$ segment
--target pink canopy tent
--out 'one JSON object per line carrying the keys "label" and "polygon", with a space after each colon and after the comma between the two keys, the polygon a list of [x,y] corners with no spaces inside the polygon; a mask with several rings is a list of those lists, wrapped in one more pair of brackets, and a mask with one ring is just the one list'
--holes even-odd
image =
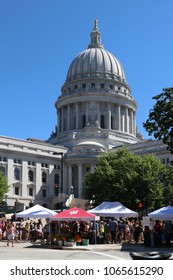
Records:
{"label": "pink canopy tent", "polygon": [[99,217],[94,214],[88,212],[80,208],[74,207],[67,210],[61,212],[55,215],[50,218],[51,221],[56,221],[73,220],[81,220],[90,221],[94,221],[99,219]]}

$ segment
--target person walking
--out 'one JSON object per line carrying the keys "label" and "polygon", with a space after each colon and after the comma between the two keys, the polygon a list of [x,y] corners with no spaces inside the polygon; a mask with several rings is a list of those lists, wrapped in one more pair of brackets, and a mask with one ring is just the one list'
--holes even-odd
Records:
{"label": "person walking", "polygon": [[25,227],[25,242],[28,242],[29,241],[30,231],[30,223],[28,222],[26,222]]}
{"label": "person walking", "polygon": [[112,219],[109,224],[110,228],[111,240],[112,245],[113,243],[116,244],[116,237],[117,229],[118,225],[116,220],[113,218]]}
{"label": "person walking", "polygon": [[12,243],[12,247],[14,247],[15,232],[15,227],[13,223],[11,223],[8,230],[8,237],[7,246],[9,246],[9,242],[11,241]]}

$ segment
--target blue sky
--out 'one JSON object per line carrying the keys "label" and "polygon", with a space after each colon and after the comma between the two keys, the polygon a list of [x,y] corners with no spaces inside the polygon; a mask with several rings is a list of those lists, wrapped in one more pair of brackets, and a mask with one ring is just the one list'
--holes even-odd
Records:
{"label": "blue sky", "polygon": [[173,71],[173,0],[109,0],[105,1],[95,0],[80,1],[76,0],[0,0],[0,109],[1,114],[0,135],[23,139],[30,137],[46,140],[54,129],[57,121],[56,112],[54,104],[61,91],[61,87],[64,83],[69,65],[78,54],[87,48],[90,41],[90,33],[93,27],[96,16],[99,21],[98,27],[102,34],[102,43],[105,49],[112,53],[122,64],[126,75],[127,81],[132,90],[132,94],[138,104],[137,117],[137,125],[144,138],[149,138],[142,125],[148,117],[149,111],[153,106],[154,102],[151,97],[161,92],[164,87],[172,87]]}

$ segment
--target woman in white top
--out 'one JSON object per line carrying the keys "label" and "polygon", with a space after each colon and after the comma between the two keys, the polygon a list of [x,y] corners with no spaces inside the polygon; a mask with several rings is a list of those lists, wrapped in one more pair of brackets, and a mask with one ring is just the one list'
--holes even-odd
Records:
{"label": "woman in white top", "polygon": [[8,239],[7,246],[9,246],[9,242],[11,239],[12,243],[12,247],[14,247],[13,242],[14,244],[15,234],[15,227],[13,223],[9,226],[8,233]]}

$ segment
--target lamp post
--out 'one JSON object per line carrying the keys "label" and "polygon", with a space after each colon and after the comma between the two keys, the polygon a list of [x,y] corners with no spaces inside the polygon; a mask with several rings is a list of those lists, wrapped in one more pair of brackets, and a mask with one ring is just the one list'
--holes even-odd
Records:
{"label": "lamp post", "polygon": [[148,216],[148,188],[146,183],[145,194],[145,204],[146,216]]}
{"label": "lamp post", "polygon": [[62,202],[63,194],[63,167],[64,157],[64,153],[62,152],[54,152],[53,155],[60,155],[61,157],[61,185],[60,186],[61,198],[60,207],[62,213],[63,210],[63,200]]}
{"label": "lamp post", "polygon": [[74,189],[73,185],[71,185],[71,194],[73,194],[73,189]]}

